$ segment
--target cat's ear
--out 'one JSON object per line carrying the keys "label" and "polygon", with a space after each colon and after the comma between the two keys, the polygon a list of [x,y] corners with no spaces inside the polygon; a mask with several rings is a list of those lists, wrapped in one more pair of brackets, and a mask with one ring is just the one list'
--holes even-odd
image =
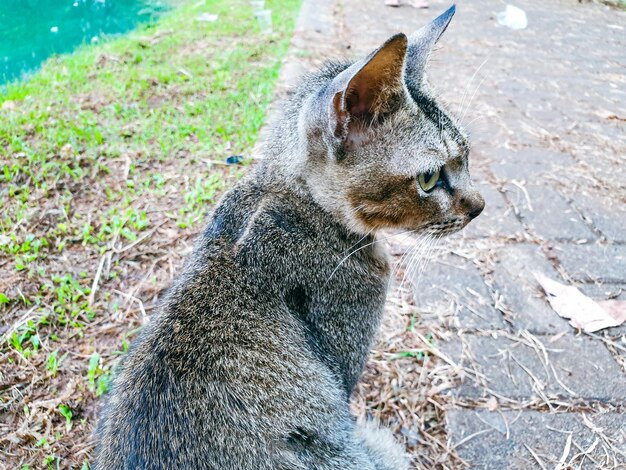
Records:
{"label": "cat's ear", "polygon": [[334,81],[334,92],[332,106],[335,127],[334,132],[336,137],[346,137],[350,124],[359,123],[371,124],[380,115],[389,109],[391,104],[404,92],[404,82],[403,75],[404,63],[407,47],[407,36],[401,33],[390,38],[379,48],[362,60],[357,62],[340,74]]}
{"label": "cat's ear", "polygon": [[422,81],[426,64],[434,46],[448,26],[456,10],[456,6],[452,5],[450,8],[430,23],[409,36],[409,41],[406,59],[406,66],[405,71],[407,82],[409,89],[413,87],[417,88]]}

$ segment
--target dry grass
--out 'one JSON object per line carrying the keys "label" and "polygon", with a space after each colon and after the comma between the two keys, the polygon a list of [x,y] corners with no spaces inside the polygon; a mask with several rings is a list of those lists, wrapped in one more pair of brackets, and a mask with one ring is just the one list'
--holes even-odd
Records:
{"label": "dry grass", "polygon": [[[505,329],[461,328],[455,320],[459,306],[468,304],[451,291],[445,291],[450,304],[450,311],[431,312],[422,305],[416,307],[412,282],[406,282],[406,251],[412,249],[414,242],[402,243],[395,237],[390,239],[390,250],[398,267],[395,282],[390,290],[383,327],[352,401],[353,412],[358,416],[377,420],[391,428],[411,453],[414,467],[422,469],[447,469],[468,468],[469,464],[459,456],[458,450],[476,439],[484,439],[487,433],[500,432],[503,438],[511,439],[511,429],[524,413],[534,411],[551,415],[576,413],[588,431],[546,427],[549,431],[562,433],[566,444],[559,455],[542,453],[525,444],[530,457],[526,466],[542,468],[585,468],[589,463],[599,468],[622,468],[626,463],[626,452],[614,430],[597,423],[605,414],[626,413],[626,408],[618,401],[591,400],[583,398],[566,383],[567,368],[553,362],[553,355],[563,352],[561,339],[570,332],[549,336],[532,334],[529,330]],[[503,365],[506,375],[512,383],[523,379],[531,384],[532,392],[525,396],[510,395],[494,390],[491,377],[483,371],[468,342],[469,337],[500,338],[508,345],[489,360]],[[508,243],[503,240],[469,240],[454,236],[430,252],[428,263],[437,264],[449,250],[476,263],[488,280],[494,263],[493,248]],[[502,417],[504,430],[496,428],[477,413],[475,418],[483,423],[481,430],[453,442],[448,428],[447,413],[454,409],[496,412]],[[605,343],[624,368],[624,348],[618,337],[602,334],[593,337]],[[498,308],[502,314],[511,313],[503,304],[497,293],[493,292],[493,299],[481,299]],[[467,385],[478,391],[467,395],[458,391]],[[589,431],[593,437],[591,446],[587,441]],[[529,368],[527,359],[537,365]],[[517,368],[516,374],[512,374],[511,368]],[[517,394],[514,386],[509,392]],[[408,277],[415,279],[415,272]]]}
{"label": "dry grass", "polygon": [[422,312],[415,307],[412,282],[407,280],[407,266],[411,265],[406,255],[413,247],[413,241],[401,241],[394,236],[387,244],[392,255],[395,275],[388,296],[382,328],[378,339],[352,401],[352,408],[356,416],[374,419],[392,430],[400,441],[404,442],[412,456],[413,464],[418,468],[457,468],[465,465],[450,445],[445,425],[445,393],[457,385],[466,372],[438,347],[447,334],[445,330],[440,330],[420,324]]}

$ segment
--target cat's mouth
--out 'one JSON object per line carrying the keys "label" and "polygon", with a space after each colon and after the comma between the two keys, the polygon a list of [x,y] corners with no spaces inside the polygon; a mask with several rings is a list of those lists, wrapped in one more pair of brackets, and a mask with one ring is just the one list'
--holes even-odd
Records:
{"label": "cat's mouth", "polygon": [[436,236],[447,236],[457,232],[464,228],[468,224],[471,219],[464,217],[457,217],[449,219],[442,221],[429,224],[422,231]]}

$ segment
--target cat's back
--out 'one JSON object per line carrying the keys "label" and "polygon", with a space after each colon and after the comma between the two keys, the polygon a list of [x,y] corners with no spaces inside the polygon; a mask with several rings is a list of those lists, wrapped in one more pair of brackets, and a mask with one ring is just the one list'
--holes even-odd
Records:
{"label": "cat's back", "polygon": [[[303,214],[297,198],[263,187],[255,177],[249,177],[229,192],[217,208],[184,269],[167,294],[159,311],[148,323],[121,366],[96,435],[99,442],[97,468],[264,468],[277,452],[269,444],[290,434],[298,422],[318,422],[320,409],[335,410],[345,398],[338,390],[336,379],[308,349],[303,325],[287,310],[282,293],[290,278],[300,278],[320,260],[303,256],[317,243],[317,257],[334,248],[317,239],[323,231],[319,214]],[[305,390],[320,387],[331,390],[325,397],[313,397]],[[312,406],[303,406],[311,400],[318,402]],[[253,451],[242,456],[241,448]],[[259,441],[259,433],[268,437]]]}

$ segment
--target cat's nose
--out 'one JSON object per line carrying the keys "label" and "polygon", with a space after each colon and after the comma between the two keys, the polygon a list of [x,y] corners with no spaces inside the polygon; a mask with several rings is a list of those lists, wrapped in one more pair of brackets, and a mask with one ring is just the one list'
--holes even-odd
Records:
{"label": "cat's nose", "polygon": [[483,211],[484,207],[484,202],[481,206],[477,207],[469,212],[468,215],[470,219],[474,219],[475,218]]}
{"label": "cat's nose", "polygon": [[483,198],[476,190],[471,193],[469,193],[462,196],[459,202],[462,209],[470,219],[476,218],[483,210],[485,206],[485,202]]}

